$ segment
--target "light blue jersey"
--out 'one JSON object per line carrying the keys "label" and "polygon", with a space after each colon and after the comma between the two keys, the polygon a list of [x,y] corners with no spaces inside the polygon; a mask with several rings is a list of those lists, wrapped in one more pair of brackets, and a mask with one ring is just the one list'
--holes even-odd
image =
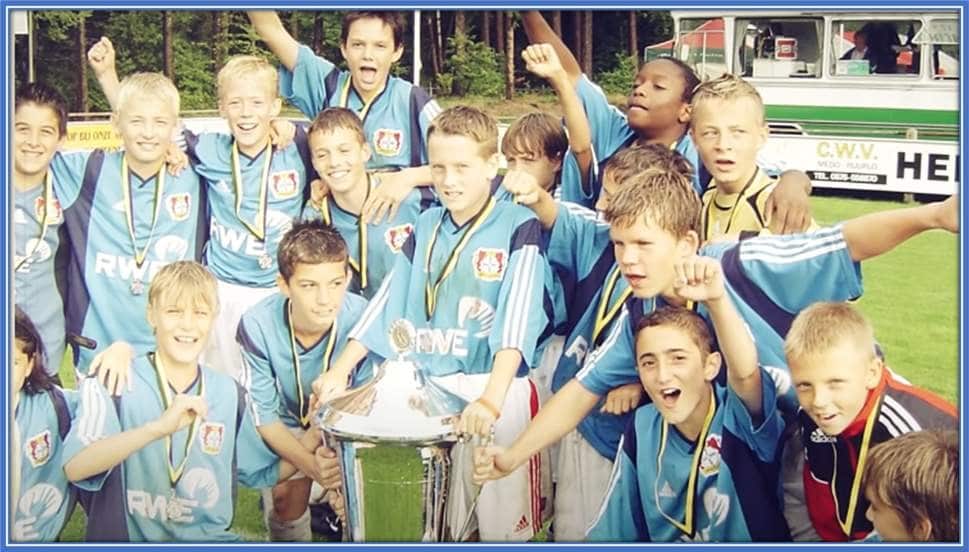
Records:
{"label": "light blue jersey", "polygon": [[[122,153],[96,150],[90,153],[56,154],[51,164],[55,191],[62,204],[71,256],[66,277],[67,286],[66,325],[68,333],[94,339],[97,343],[97,351],[74,346],[74,362],[79,371],[86,372],[94,354],[116,341],[127,341],[140,354],[153,347],[154,338],[145,318],[147,294],[151,279],[165,264],[182,260],[199,260],[205,240],[206,228],[198,177],[194,171],[184,170],[176,177],[164,172],[144,180],[129,170],[127,190],[122,183]],[[134,241],[133,245],[126,212],[133,217]]]}
{"label": "light blue jersey", "polygon": [[[818,301],[845,301],[859,297],[862,293],[860,264],[852,261],[840,225],[804,234],[777,236],[760,236],[739,242],[728,242],[706,245],[699,253],[719,260],[724,274],[726,291],[753,335],[760,362],[767,367],[780,392],[778,406],[787,414],[797,410],[797,400],[787,372],[783,349],[783,341],[793,320],[801,310]],[[580,383],[591,392],[603,395],[613,388],[638,380],[634,355],[635,344],[633,330],[639,312],[652,312],[655,299],[635,300],[627,302],[622,324],[616,324],[603,345],[593,354],[577,376]]]}
{"label": "light blue jersey", "polygon": [[[252,399],[255,425],[261,426],[280,420],[289,427],[302,427],[300,416],[308,416],[309,398],[312,382],[331,365],[345,346],[352,325],[359,320],[367,304],[366,300],[355,294],[347,293],[332,327],[318,342],[306,348],[293,338],[290,330],[289,307],[290,302],[283,294],[276,294],[264,299],[252,307],[243,315],[238,328],[237,339],[243,351],[244,367],[241,379]],[[372,365],[366,359],[351,376],[356,385],[372,377]],[[293,359],[293,346],[297,348],[300,384],[296,380],[296,364]]]}
{"label": "light blue jersey", "polygon": [[387,330],[392,322],[404,318],[416,327],[416,360],[430,375],[441,376],[455,373],[478,374],[491,372],[494,354],[503,349],[515,349],[521,353],[523,361],[517,375],[525,376],[537,360],[536,350],[548,335],[553,314],[548,284],[550,279],[542,245],[540,224],[530,210],[512,203],[491,198],[480,213],[461,227],[456,226],[446,208],[436,207],[422,213],[393,270],[349,336],[386,359],[395,356],[389,349]]}
{"label": "light blue jersey", "polygon": [[368,169],[412,167],[426,164],[426,136],[430,123],[442,109],[423,89],[395,76],[389,76],[384,89],[367,105],[351,85],[350,72],[339,68],[327,59],[316,56],[308,46],[300,45],[296,65],[293,71],[280,66],[280,95],[311,119],[326,107],[343,107],[353,110],[362,119],[366,138],[373,154],[367,165]]}
{"label": "light blue jersey", "polygon": [[16,305],[21,307],[37,327],[44,344],[47,356],[45,365],[49,374],[56,374],[64,354],[66,330],[62,295],[64,291],[58,281],[55,260],[61,240],[64,219],[62,209],[51,182],[49,188],[46,183],[27,191],[15,190],[13,220],[14,264],[15,278],[14,300]]}
{"label": "light blue jersey", "polygon": [[277,253],[279,242],[302,210],[308,188],[307,175],[312,172],[305,132],[298,127],[294,143],[281,150],[268,147],[253,157],[237,152],[242,200],[238,202],[233,158],[234,140],[230,134],[204,133],[197,136],[186,130],[184,134],[195,171],[208,183],[209,230],[210,238],[204,257],[205,264],[222,281],[250,287],[274,287],[277,270]]}
{"label": "light blue jersey", "polygon": [[[373,296],[393,267],[395,260],[413,229],[419,215],[436,202],[433,192],[428,187],[418,187],[411,191],[401,203],[393,220],[386,217],[378,224],[365,224],[358,215],[343,209],[332,197],[324,198],[321,209],[315,208],[308,202],[303,214],[304,219],[320,219],[336,228],[347,244],[353,276],[349,290],[368,299]],[[367,186],[373,186],[366,196],[379,187],[379,178],[374,185],[371,179]],[[364,252],[361,243],[366,244]]]}
{"label": "light blue jersey", "polygon": [[558,200],[577,204],[590,209],[594,208],[599,192],[599,168],[595,150],[593,146],[592,151],[592,159],[587,181],[583,183],[582,174],[574,154],[571,149],[567,150],[563,157],[562,166],[559,178],[559,184],[555,191],[554,197]]}
{"label": "light blue jersey", "polygon": [[66,477],[62,468],[63,442],[77,406],[77,396],[75,392],[55,387],[49,390],[31,394],[20,390],[15,417],[21,439],[20,447],[20,494],[12,504],[14,510],[10,539],[17,542],[51,542],[56,540],[67,521],[75,503],[75,490]]}
{"label": "light blue jersey", "polygon": [[696,443],[687,440],[673,427],[666,423],[654,405],[645,405],[637,410],[624,435],[613,474],[602,509],[586,537],[591,541],[637,541],[660,542],[689,541],[736,542],[790,540],[777,491],[779,469],[775,461],[784,423],[775,406],[775,391],[770,378],[761,371],[764,420],[755,425],[741,399],[730,388],[714,386],[716,409],[708,426]]}
{"label": "light blue jersey", "polygon": [[[172,434],[172,460],[166,452],[166,438],[155,440],[132,454],[115,468],[77,483],[78,487],[96,494],[88,515],[88,540],[173,541],[216,541],[239,540],[227,530],[232,522],[237,480],[247,487],[262,488],[277,484],[280,460],[270,451],[257,433],[244,391],[230,376],[200,366],[199,375],[184,393],[191,395],[202,394],[208,407],[206,419]],[[76,420],[66,442],[65,463],[91,443],[142,426],[159,418],[165,410],[154,365],[149,355],[141,355],[134,361],[131,375],[133,386],[116,403],[93,377],[84,379],[80,387],[81,398]],[[185,446],[189,447],[182,474],[173,490],[169,476],[170,467],[179,465],[185,457]]]}

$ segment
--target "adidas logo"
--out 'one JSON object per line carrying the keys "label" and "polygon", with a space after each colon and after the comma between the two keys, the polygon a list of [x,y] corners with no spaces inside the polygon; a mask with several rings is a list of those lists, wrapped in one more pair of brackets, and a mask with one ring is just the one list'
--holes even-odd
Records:
{"label": "adidas logo", "polygon": [[522,515],[515,527],[514,531],[517,533],[526,529],[530,526],[527,517],[524,515]]}
{"label": "adidas logo", "polygon": [[660,488],[659,496],[663,498],[674,498],[675,494],[672,489],[668,481],[665,481],[661,489]]}
{"label": "adidas logo", "polygon": [[810,437],[811,442],[816,443],[830,443],[838,441],[836,436],[830,436],[824,433],[820,428],[816,428],[812,433]]}

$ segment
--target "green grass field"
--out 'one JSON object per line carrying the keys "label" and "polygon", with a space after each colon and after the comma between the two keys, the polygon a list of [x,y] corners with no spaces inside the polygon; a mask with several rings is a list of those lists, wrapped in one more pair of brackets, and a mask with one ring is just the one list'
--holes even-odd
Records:
{"label": "green grass field", "polygon": [[[893,251],[863,264],[865,295],[858,303],[872,322],[892,368],[915,384],[930,389],[953,402],[958,402],[959,377],[958,366],[958,237],[935,230],[917,237]],[[391,540],[396,531],[388,531],[394,527],[414,527],[413,512],[401,514],[397,505],[415,490],[398,482],[374,482],[367,485],[386,488],[375,501],[376,494],[366,494],[372,501],[367,507],[379,510],[377,519],[389,520],[378,536],[371,528],[375,540]],[[826,197],[812,199],[815,218],[823,226],[874,211],[906,207],[902,203]],[[250,540],[266,540],[266,532],[258,506],[258,492],[240,488],[233,531]],[[62,540],[77,541],[83,538],[83,512],[78,508],[62,536]],[[64,365],[61,371],[62,382],[72,387],[74,378],[69,366]]]}

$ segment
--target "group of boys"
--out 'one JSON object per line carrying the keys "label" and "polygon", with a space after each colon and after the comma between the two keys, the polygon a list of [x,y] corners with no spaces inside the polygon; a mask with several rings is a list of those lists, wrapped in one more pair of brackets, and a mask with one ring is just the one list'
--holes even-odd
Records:
{"label": "group of boys", "polygon": [[[55,374],[66,335],[81,382],[69,429],[43,461],[58,464],[88,513],[87,540],[230,540],[236,481],[260,489],[272,540],[309,540],[313,483],[342,517],[344,500],[337,457],[310,422],[317,405],[372,377],[374,365],[391,356],[386,330],[400,318],[416,326],[414,357],[427,375],[468,402],[455,431],[494,442],[475,449],[472,467],[464,441],[455,446],[449,523],[455,531],[472,512],[482,541],[529,540],[540,532],[551,509],[556,540],[850,540],[871,537],[950,541],[956,535],[937,513],[956,501],[936,480],[953,477],[926,469],[953,448],[944,434],[931,457],[929,445],[893,452],[905,432],[958,427],[954,407],[906,383],[886,367],[870,326],[847,301],[861,295],[860,264],[931,228],[958,229],[957,200],[864,216],[831,228],[780,236],[812,228],[803,172],[770,177],[756,156],[767,137],[762,101],[754,88],[733,75],[700,84],[690,68],[670,57],[648,62],[638,72],[626,115],[613,108],[536,11],[522,14],[531,45],[522,53],[528,70],[547,80],[559,96],[568,133],[550,114],[528,114],[509,127],[500,145],[509,169],[500,176],[498,130],[494,118],[472,107],[441,109],[424,91],[389,74],[402,54],[402,21],[397,13],[349,12],[341,34],[345,71],[295,41],[271,12],[249,12],[253,27],[281,62],[280,71],[253,55],[231,58],[217,75],[219,107],[231,134],[183,134],[185,151],[171,144],[178,130],[179,94],[168,78],[145,72],[117,80],[112,43],[101,38],[88,57],[109,101],[124,150],[58,153],[67,123],[63,101],[44,85],[28,85],[17,93],[15,129],[16,300],[39,326]],[[306,129],[280,119],[281,94],[313,121]],[[17,477],[36,480],[32,445]],[[13,514],[22,525],[38,511],[30,503]],[[53,541],[63,525],[27,535]],[[550,468],[545,449],[561,440]]]}

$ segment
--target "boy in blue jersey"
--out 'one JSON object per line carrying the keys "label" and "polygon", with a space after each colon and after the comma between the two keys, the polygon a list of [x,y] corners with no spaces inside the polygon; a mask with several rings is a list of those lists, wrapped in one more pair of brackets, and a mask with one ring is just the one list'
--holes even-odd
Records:
{"label": "boy in blue jersey", "polygon": [[[301,446],[298,440],[311,427],[310,393],[312,382],[332,364],[337,353],[343,349],[353,324],[360,319],[366,306],[364,298],[347,292],[350,279],[347,245],[335,229],[319,220],[296,222],[280,243],[278,281],[280,292],[261,301],[246,312],[239,324],[237,338],[243,350],[245,365],[242,379],[253,401],[254,421],[261,436],[275,452],[301,469],[310,478],[300,477],[276,485],[263,503],[273,505],[268,521],[270,537],[272,541],[310,541],[310,518],[307,506],[312,480],[331,490],[331,498],[339,499],[340,471],[334,454],[328,470],[320,471],[312,455]],[[354,369],[353,380],[358,383],[369,378],[369,363],[366,374]]]}
{"label": "boy in blue jersey", "polygon": [[[628,114],[624,114],[609,104],[603,91],[583,75],[577,61],[563,41],[559,38],[538,11],[522,12],[523,27],[531,43],[546,43],[553,46],[581,100],[592,130],[592,144],[599,164],[603,163],[619,150],[636,142],[643,144],[657,143],[677,150],[689,160],[695,169],[693,184],[699,195],[709,186],[710,176],[699,161],[697,151],[688,132],[690,115],[689,106],[693,91],[700,81],[692,69],[680,60],[666,56],[644,63],[638,70],[628,100]],[[809,226],[811,182],[803,172],[791,170],[781,174],[777,187],[768,200],[772,231],[778,234],[802,231]],[[594,181],[593,195],[598,195],[601,182]]]}
{"label": "boy in blue jersey", "polygon": [[[278,74],[267,60],[254,56],[233,56],[220,70],[217,76],[219,110],[231,133],[204,133],[199,135],[183,130],[193,168],[207,184],[203,198],[207,200],[209,240],[203,261],[218,279],[221,308],[205,356],[211,367],[238,378],[242,363],[241,351],[235,341],[235,331],[243,312],[263,298],[275,293],[276,251],[280,240],[304,206],[310,167],[305,134],[297,128],[294,141],[283,147],[272,147],[273,126],[279,126],[282,134],[292,129],[292,124],[275,120],[282,108],[277,89]],[[88,58],[109,101],[115,99],[117,87],[114,48],[106,37],[90,48]]]}
{"label": "boy in blue jersey", "polygon": [[[419,218],[391,274],[369,306],[336,363],[314,383],[314,392],[324,401],[346,387],[351,369],[371,351],[390,358],[387,330],[392,322],[404,318],[416,326],[415,360],[429,376],[470,402],[456,426],[460,433],[488,436],[493,429],[496,443],[509,443],[538,409],[536,387],[526,377],[551,316],[546,282],[548,269],[543,253],[540,225],[532,213],[522,206],[493,199],[490,185],[497,172],[497,125],[489,115],[469,107],[454,107],[439,114],[429,132],[429,152],[435,188],[444,206],[427,210]],[[506,482],[484,485],[476,507],[481,540],[529,540],[541,526],[538,455]],[[463,527],[470,500],[453,494],[449,524],[456,531]],[[456,466],[451,493],[459,493],[470,480],[470,466]],[[460,445],[453,456],[463,458]]]}
{"label": "boy in blue jersey", "polygon": [[[159,73],[138,73],[127,77],[120,83],[112,119],[125,147],[123,151],[95,151],[55,155],[51,163],[54,192],[62,205],[70,257],[67,272],[66,328],[69,335],[83,336],[94,341],[98,352],[117,340],[131,343],[137,355],[147,351],[153,344],[151,332],[144,319],[147,285],[164,264],[180,260],[200,258],[205,236],[204,209],[200,200],[198,176],[192,171],[183,171],[177,175],[167,174],[165,168],[166,153],[178,121],[179,93],[169,79]],[[82,373],[87,372],[95,352],[73,343],[75,367]]]}
{"label": "boy in blue jersey", "polygon": [[75,503],[75,491],[62,471],[63,441],[69,429],[77,403],[77,392],[62,389],[55,384],[45,367],[45,352],[41,334],[24,311],[18,306],[15,311],[15,334],[11,383],[11,401],[13,416],[10,459],[10,540],[16,542],[55,542],[69,517]]}
{"label": "boy in blue jersey", "polygon": [[368,224],[363,215],[364,206],[368,200],[382,185],[381,175],[366,170],[366,164],[372,153],[364,134],[364,128],[358,116],[351,110],[339,107],[329,107],[318,114],[307,132],[313,165],[329,192],[319,203],[310,202],[304,212],[303,218],[320,218],[337,229],[345,241],[349,251],[348,263],[353,272],[349,290],[371,299],[389,273],[412,231],[419,215],[435,202],[432,191],[425,187],[415,189],[402,201],[396,212],[382,221]]}
{"label": "boy in blue jersey", "polygon": [[[683,300],[704,302],[721,350],[718,354],[704,318],[684,307],[664,307],[643,318],[636,327],[636,359],[639,377],[652,402],[637,410],[620,443],[616,467],[604,504],[588,534],[588,540],[672,542],[682,540],[724,542],[772,541],[790,540],[778,495],[776,454],[785,423],[776,407],[776,392],[770,375],[758,366],[757,352],[752,339],[726,291],[720,265],[715,259],[693,256],[676,265],[676,291]],[[714,382],[724,363],[726,367],[726,387]]]}
{"label": "boy in blue jersey", "polygon": [[41,363],[55,379],[64,353],[66,336],[62,292],[57,280],[55,268],[55,256],[62,237],[61,230],[64,220],[60,202],[55,194],[50,164],[66,136],[67,112],[65,101],[55,89],[41,83],[29,83],[20,87],[16,94],[13,131],[13,178],[14,200],[13,223],[14,251],[14,300],[30,317],[40,329],[47,356]]}
{"label": "boy in blue jersey", "polygon": [[[236,480],[250,487],[267,487],[294,474],[296,468],[272,454],[257,433],[244,389],[230,377],[198,364],[218,306],[214,277],[199,263],[183,261],[166,265],[155,277],[148,292],[147,319],[157,339],[155,350],[138,357],[133,367],[132,390],[114,402],[93,378],[81,382],[77,418],[66,440],[63,469],[68,478],[82,489],[95,493],[88,507],[87,541],[221,541],[238,539],[227,530],[233,519]],[[319,444],[319,434],[310,432],[302,443],[311,451]]]}

